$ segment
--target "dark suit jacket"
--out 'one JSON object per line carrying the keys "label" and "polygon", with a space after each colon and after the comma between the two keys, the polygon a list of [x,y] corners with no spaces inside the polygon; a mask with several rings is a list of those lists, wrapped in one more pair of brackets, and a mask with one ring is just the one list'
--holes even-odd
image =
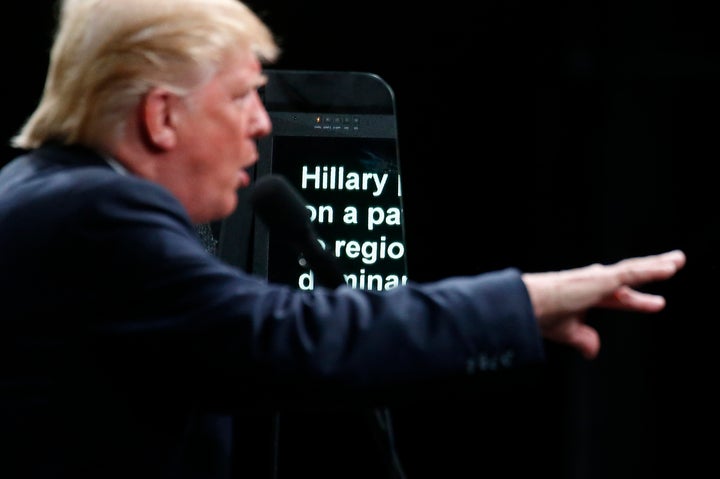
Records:
{"label": "dark suit jacket", "polygon": [[5,167],[0,177],[0,477],[215,478],[229,477],[230,427],[227,419],[233,412],[342,404],[382,404],[409,391],[430,390],[435,382],[464,382],[483,371],[534,364],[543,358],[542,344],[525,287],[515,269],[424,284],[409,284],[381,294],[345,287],[301,292],[254,277],[226,264],[205,249],[180,203],[167,190],[149,181],[117,172],[100,156],[83,148],[49,145],[23,155]]}

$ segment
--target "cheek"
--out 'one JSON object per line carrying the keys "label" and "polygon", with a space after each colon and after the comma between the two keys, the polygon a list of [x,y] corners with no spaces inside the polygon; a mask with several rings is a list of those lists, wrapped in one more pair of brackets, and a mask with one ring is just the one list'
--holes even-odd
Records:
{"label": "cheek", "polygon": [[237,165],[237,157],[239,149],[236,133],[233,127],[225,123],[213,122],[207,122],[204,126],[196,131],[195,143],[197,163],[197,168],[201,170],[203,175],[220,177],[225,176],[233,164]]}
{"label": "cheek", "polygon": [[196,127],[188,134],[192,135],[198,155],[202,160],[198,167],[203,169],[202,175],[214,178],[214,182],[219,185],[226,184],[233,185],[237,182],[236,171],[245,166],[245,158],[250,154],[246,151],[255,145],[247,144],[247,123],[249,114],[236,104],[226,102],[218,103],[218,105],[205,111],[204,115],[195,122]]}
{"label": "cheek", "polygon": [[223,147],[231,150],[235,149],[239,149],[243,147],[247,129],[247,114],[244,114],[239,108],[230,106],[223,111],[221,116],[215,124],[213,135],[217,141],[223,143],[217,147]]}

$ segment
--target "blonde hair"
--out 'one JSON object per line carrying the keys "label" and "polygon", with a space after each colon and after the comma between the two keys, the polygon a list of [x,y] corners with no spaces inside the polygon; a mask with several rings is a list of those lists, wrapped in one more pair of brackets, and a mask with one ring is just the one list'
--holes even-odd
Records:
{"label": "blonde hair", "polygon": [[160,85],[182,94],[199,85],[217,70],[228,52],[245,47],[262,62],[274,62],[279,54],[279,49],[269,28],[244,4],[236,0],[63,0],[43,94],[36,109],[17,135],[11,139],[12,146],[26,149],[35,148],[48,141],[99,147],[121,133],[127,114],[151,87]]}

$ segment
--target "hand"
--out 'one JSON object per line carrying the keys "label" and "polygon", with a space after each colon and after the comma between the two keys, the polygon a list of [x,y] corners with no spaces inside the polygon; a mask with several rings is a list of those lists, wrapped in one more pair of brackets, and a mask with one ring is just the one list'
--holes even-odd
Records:
{"label": "hand", "polygon": [[600,340],[598,332],[583,321],[589,308],[607,308],[650,313],[662,310],[666,306],[664,297],[638,291],[632,288],[646,283],[665,280],[671,277],[686,264],[686,256],[681,250],[675,250],[661,254],[625,259],[610,265],[595,264],[583,267],[555,272],[527,273],[522,276],[527,288],[542,335],[547,339],[575,347],[587,359],[596,358],[600,348]]}

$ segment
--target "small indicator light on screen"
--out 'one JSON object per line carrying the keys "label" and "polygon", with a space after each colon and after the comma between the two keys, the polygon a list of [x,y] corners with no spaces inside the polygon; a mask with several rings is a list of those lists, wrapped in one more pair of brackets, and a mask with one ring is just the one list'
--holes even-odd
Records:
{"label": "small indicator light on screen", "polygon": [[321,123],[322,119],[321,116],[317,116],[315,120],[317,124],[318,123]]}

